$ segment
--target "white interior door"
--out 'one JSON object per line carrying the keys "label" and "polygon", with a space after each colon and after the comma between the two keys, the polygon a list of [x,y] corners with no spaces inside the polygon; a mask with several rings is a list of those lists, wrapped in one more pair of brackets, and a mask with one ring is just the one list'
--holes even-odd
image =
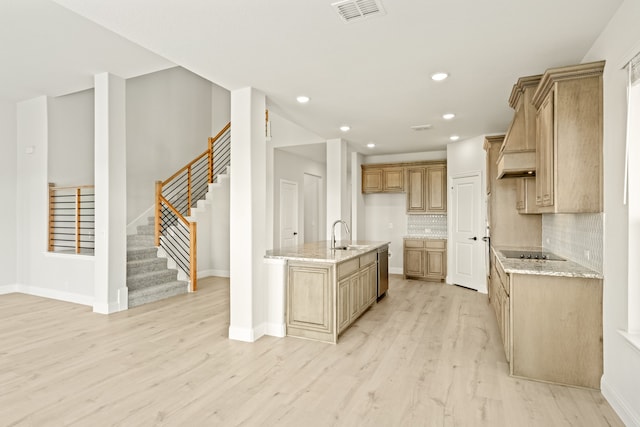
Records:
{"label": "white interior door", "polygon": [[295,246],[298,244],[298,183],[281,179],[280,182],[280,248]]}
{"label": "white interior door", "polygon": [[320,210],[321,182],[321,178],[317,176],[304,173],[304,217],[303,221],[304,227],[304,242],[315,242],[320,240],[319,225],[320,227]]}
{"label": "white interior door", "polygon": [[481,175],[477,173],[452,178],[451,198],[452,220],[451,228],[452,232],[452,244],[450,245],[453,268],[450,274],[450,281],[455,284],[470,288],[486,293],[486,286],[484,254],[485,244],[482,239],[484,235],[482,231],[481,196]]}

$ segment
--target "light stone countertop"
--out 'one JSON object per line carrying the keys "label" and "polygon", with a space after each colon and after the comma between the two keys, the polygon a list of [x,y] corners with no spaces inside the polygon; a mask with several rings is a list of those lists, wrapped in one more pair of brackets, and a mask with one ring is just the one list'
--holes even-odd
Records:
{"label": "light stone countertop", "polygon": [[526,247],[492,246],[492,249],[503,268],[506,273],[519,274],[525,274],[555,276],[603,279],[603,275],[593,270],[575,262],[568,260],[562,261],[517,259],[507,258],[502,254],[501,250],[538,251],[542,251],[549,252],[540,247]]}
{"label": "light stone countertop", "polygon": [[359,240],[357,241],[340,241],[336,242],[336,246],[341,246],[354,245],[363,246],[362,248],[345,250],[334,250],[330,249],[330,241],[323,241],[307,243],[294,247],[268,250],[264,258],[273,259],[281,259],[310,262],[339,263],[356,257],[390,244],[388,241],[367,241]]}

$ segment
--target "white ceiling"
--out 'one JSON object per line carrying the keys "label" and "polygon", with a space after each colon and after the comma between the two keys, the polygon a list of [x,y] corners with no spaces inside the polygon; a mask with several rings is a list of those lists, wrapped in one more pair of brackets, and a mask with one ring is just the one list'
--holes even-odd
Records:
{"label": "white ceiling", "polygon": [[[266,93],[269,108],[326,139],[343,137],[368,154],[442,150],[453,133],[463,138],[505,131],[513,113],[506,104],[513,84],[520,76],[542,73],[546,68],[579,63],[623,0],[446,0],[381,0],[387,14],[345,24],[331,6],[332,0],[54,0],[60,4],[167,59],[231,90],[249,85]],[[125,47],[106,48],[106,40],[92,47],[94,40],[84,35],[101,31],[83,22],[48,22],[65,16],[48,0],[2,0],[0,25],[9,24],[10,29],[0,28],[4,46],[7,35],[19,34],[17,43],[29,45],[11,56],[11,72],[40,73],[55,68],[47,76],[62,88],[74,86],[63,80],[89,76],[97,68],[95,60],[82,64],[83,58],[101,60],[103,69],[125,76],[170,65],[151,53],[133,53]],[[7,4],[15,7],[26,1],[33,10],[23,10],[24,17],[38,17],[32,27],[44,22],[47,33],[5,19]],[[56,51],[56,59],[51,63],[32,57],[36,45]],[[430,74],[441,69],[450,73],[450,79],[440,83],[431,82]],[[311,97],[311,103],[299,106],[294,98],[302,93]],[[433,124],[432,130],[415,132],[410,125]],[[440,117],[445,112],[455,112],[458,117],[448,123]],[[337,128],[348,123],[353,130],[344,134]],[[372,140],[376,145],[375,153],[363,146]],[[16,81],[2,69],[3,81]],[[34,82],[31,93],[40,89]]]}

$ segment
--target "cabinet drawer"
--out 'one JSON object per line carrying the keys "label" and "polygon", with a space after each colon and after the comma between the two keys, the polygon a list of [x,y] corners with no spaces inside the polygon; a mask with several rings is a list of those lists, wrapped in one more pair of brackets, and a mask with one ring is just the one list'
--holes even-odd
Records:
{"label": "cabinet drawer", "polygon": [[359,259],[360,258],[356,258],[351,260],[343,262],[337,266],[338,278],[344,277],[358,270],[360,266]]}
{"label": "cabinet drawer", "polygon": [[359,264],[361,268],[370,264],[376,261],[377,257],[377,253],[378,252],[374,251],[363,255],[359,257],[360,261],[360,264]]}
{"label": "cabinet drawer", "polygon": [[426,240],[425,243],[425,247],[431,249],[445,249],[446,243],[444,240]]}
{"label": "cabinet drawer", "polygon": [[423,248],[424,246],[424,240],[418,239],[405,239],[404,243],[404,247],[409,248]]}

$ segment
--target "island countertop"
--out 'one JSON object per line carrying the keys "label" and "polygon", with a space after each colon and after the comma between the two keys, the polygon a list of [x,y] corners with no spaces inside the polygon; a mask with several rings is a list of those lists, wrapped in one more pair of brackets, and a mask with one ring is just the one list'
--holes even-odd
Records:
{"label": "island countertop", "polygon": [[380,248],[390,244],[388,241],[373,241],[360,240],[356,241],[340,241],[336,242],[336,247],[354,245],[358,247],[346,250],[339,250],[331,249],[330,241],[322,241],[306,243],[299,246],[268,250],[264,257],[268,259],[282,259],[311,262],[338,263],[352,259],[366,253]]}

